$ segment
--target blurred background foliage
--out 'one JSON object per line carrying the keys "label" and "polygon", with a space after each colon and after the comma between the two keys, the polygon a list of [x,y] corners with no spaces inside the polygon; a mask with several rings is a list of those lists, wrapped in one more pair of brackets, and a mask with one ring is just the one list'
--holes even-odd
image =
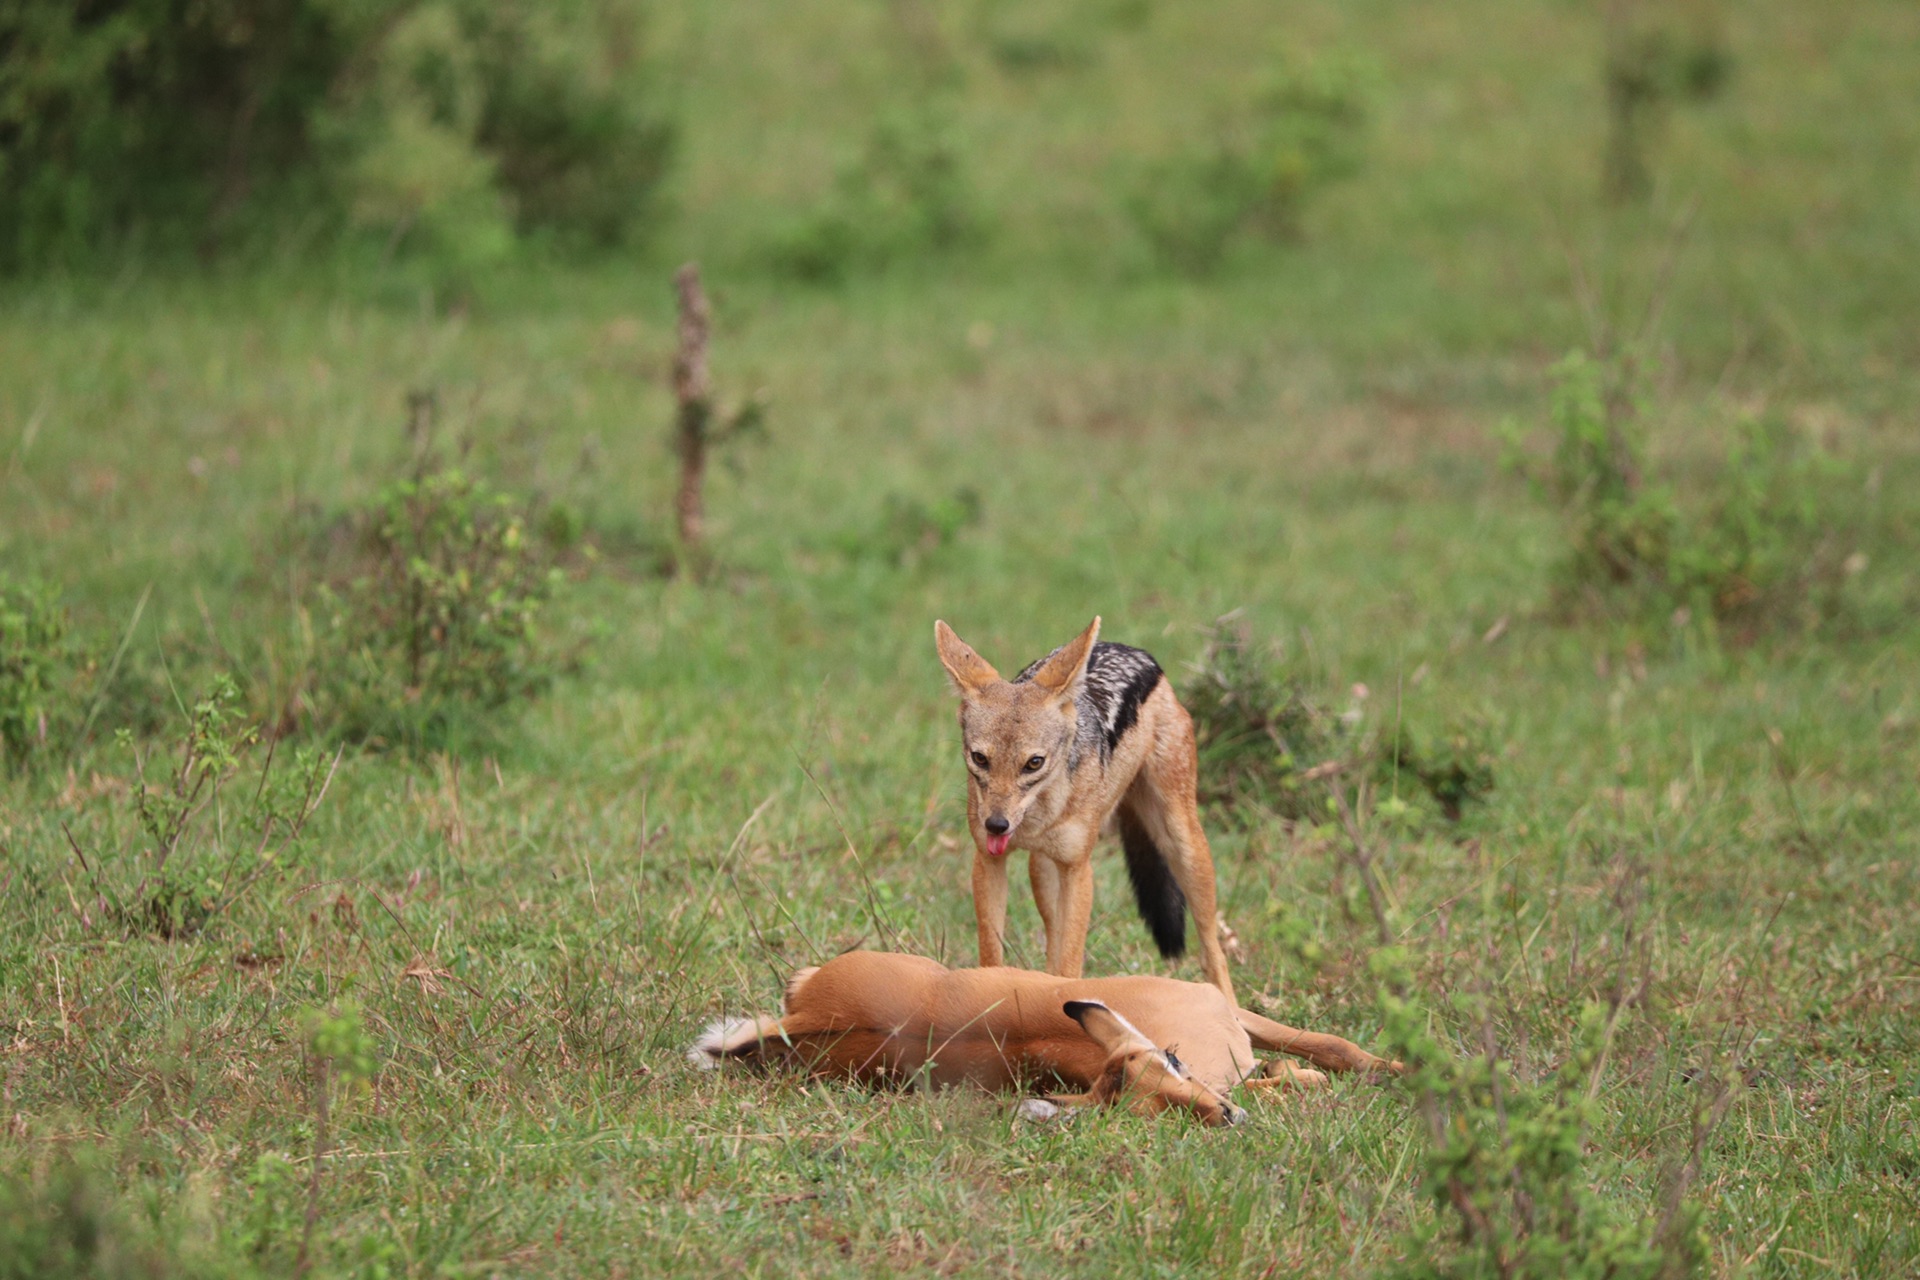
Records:
{"label": "blurred background foliage", "polygon": [[[1003,215],[1021,224],[1066,198],[1081,215],[1050,228],[1054,250],[1083,235],[1179,273],[1213,272],[1243,236],[1298,243],[1323,192],[1366,168],[1374,125],[1390,127],[1419,66],[1384,69],[1394,52],[1317,12],[1269,13],[1257,6],[1204,26],[1241,35],[1233,49],[1212,48],[1193,18],[1144,0],[806,5],[770,10],[633,0],[17,0],[0,12],[0,272],[83,269],[111,248],[114,263],[272,256],[298,262],[342,243],[364,247],[381,266],[401,255],[430,260],[461,281],[526,247],[633,248],[673,225],[664,196],[677,181],[707,246],[739,210],[758,217],[746,254],[783,275],[823,281],[987,244]],[[1614,0],[1591,11],[1591,53],[1568,74],[1592,92],[1594,194],[1625,204],[1651,197],[1665,125],[1677,106],[1714,98],[1738,65],[1718,0],[1661,5]],[[763,169],[712,206],[701,186],[718,165],[735,174],[753,157]],[[785,185],[778,212],[755,208],[767,182]],[[691,136],[696,153],[676,176],[677,143]]]}
{"label": "blurred background foliage", "polygon": [[0,11],[0,266],[15,270],[81,262],[104,246],[131,239],[163,254],[192,249],[204,257],[245,247],[265,236],[313,239],[351,227],[382,237],[389,252],[409,242],[463,265],[498,261],[525,234],[605,245],[627,243],[646,227],[673,140],[641,61],[642,7],[636,0],[559,0],[555,3],[452,0],[26,0]]}

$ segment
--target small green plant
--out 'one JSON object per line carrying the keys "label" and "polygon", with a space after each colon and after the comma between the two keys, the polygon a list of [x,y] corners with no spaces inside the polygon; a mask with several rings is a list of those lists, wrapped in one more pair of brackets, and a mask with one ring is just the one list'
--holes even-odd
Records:
{"label": "small green plant", "polygon": [[1403,994],[1411,985],[1404,958],[1389,950],[1377,955],[1385,1041],[1413,1070],[1405,1082],[1417,1096],[1427,1143],[1423,1161],[1423,1187],[1439,1212],[1458,1221],[1458,1250],[1441,1248],[1439,1227],[1413,1234],[1404,1252],[1413,1261],[1397,1270],[1400,1275],[1556,1280],[1560,1277],[1658,1280],[1697,1273],[1704,1259],[1695,1206],[1677,1195],[1653,1218],[1610,1201],[1595,1191],[1586,1167],[1586,1138],[1596,1116],[1595,1085],[1618,1021],[1619,1009],[1588,1001],[1579,1013],[1571,1051],[1545,1081],[1528,1081],[1494,1045],[1484,998],[1459,1000],[1488,1030],[1483,1053],[1458,1055],[1432,1033],[1428,1015]]}
{"label": "small green plant", "polygon": [[1305,210],[1324,189],[1361,168],[1368,109],[1367,77],[1351,59],[1288,62],[1238,116],[1221,127],[1212,141],[1148,165],[1128,198],[1127,210],[1138,230],[1159,258],[1180,270],[1202,274],[1216,269],[1237,237],[1250,233],[1274,240],[1297,240],[1303,235]]}
{"label": "small green plant", "polygon": [[965,532],[981,524],[985,506],[977,490],[964,486],[945,496],[928,499],[896,492],[886,495],[878,523],[869,529],[847,535],[842,541],[843,553],[851,560],[880,560],[896,568],[909,568],[923,563],[955,543]]}
{"label": "small green plant", "polygon": [[350,551],[318,589],[318,655],[303,699],[304,711],[320,726],[364,742],[443,746],[455,720],[468,710],[491,711],[546,688],[559,667],[538,631],[540,615],[562,576],[552,544],[529,528],[529,506],[459,469],[424,462],[414,475],[389,485],[343,520]]}
{"label": "small green plant", "polygon": [[306,1274],[316,1229],[320,1215],[320,1199],[331,1141],[332,1094],[336,1083],[348,1086],[370,1080],[378,1070],[377,1049],[357,1006],[345,1001],[334,1010],[310,1008],[300,1016],[310,1083],[313,1113],[313,1148],[301,1242],[292,1268],[296,1275]]}
{"label": "small green plant", "polygon": [[78,684],[83,666],[79,649],[72,636],[68,617],[52,585],[34,580],[15,581],[0,572],[0,767],[17,768],[56,745],[64,745],[79,725],[81,710]]}
{"label": "small green plant", "polygon": [[97,866],[73,843],[104,916],[131,931],[172,939],[197,933],[229,911],[265,879],[295,864],[303,850],[300,838],[327,791],[339,760],[309,748],[294,751],[290,768],[276,768],[277,744],[261,748],[258,728],[242,720],[236,709],[239,693],[231,679],[220,675],[192,706],[185,729],[157,777],[148,770],[161,762],[123,730],[119,740],[133,754],[132,802],[141,838],[125,858]]}
{"label": "small green plant", "polygon": [[267,1263],[296,1248],[295,1242],[303,1239],[301,1203],[304,1181],[296,1164],[280,1151],[261,1152],[242,1180],[247,1192],[246,1206],[231,1240],[241,1253],[259,1263]]}
{"label": "small green plant", "polygon": [[772,249],[772,265],[792,276],[821,283],[837,282],[859,271],[882,269],[913,256],[948,253],[977,245],[987,237],[987,224],[976,206],[964,152],[950,114],[931,106],[885,114],[875,125],[861,158],[841,169],[825,202],[779,236]]}
{"label": "small green plant", "polygon": [[1518,428],[1508,427],[1508,465],[1529,475],[1543,496],[1565,514],[1571,546],[1570,579],[1624,585],[1662,579],[1668,574],[1679,518],[1671,490],[1648,481],[1645,411],[1648,400],[1639,362],[1630,356],[1600,359],[1575,351],[1553,366],[1549,415],[1553,436],[1553,456],[1547,467],[1527,472]]}
{"label": "small green plant", "polygon": [[1810,627],[1845,610],[1844,585],[1864,565],[1857,549],[1858,533],[1830,499],[1834,489],[1848,480],[1848,469],[1778,417],[1763,416],[1742,421],[1736,429],[1700,539],[1679,573],[1695,596],[1710,592],[1710,606],[1719,618],[1749,628],[1773,619],[1793,619]]}
{"label": "small green plant", "polygon": [[[1544,1080],[1528,1080],[1500,1047],[1494,1019],[1495,999],[1485,984],[1453,993],[1452,1004],[1478,1030],[1479,1053],[1457,1053],[1434,1029],[1434,1019],[1417,998],[1413,956],[1398,941],[1392,911],[1375,872],[1375,853],[1337,774],[1326,782],[1348,839],[1345,855],[1371,911],[1379,944],[1371,959],[1385,1044],[1409,1068],[1403,1082],[1415,1096],[1424,1134],[1423,1187],[1440,1214],[1433,1223],[1408,1231],[1395,1274],[1407,1277],[1497,1277],[1501,1280],[1659,1280],[1698,1273],[1705,1256],[1697,1205],[1687,1198],[1705,1147],[1728,1105],[1728,1081],[1715,1079],[1695,1113],[1689,1156],[1669,1168],[1655,1215],[1608,1200],[1596,1190],[1586,1167],[1587,1134],[1598,1116],[1596,1097],[1620,1025],[1648,981],[1646,941],[1635,929],[1643,882],[1639,868],[1625,866],[1612,895],[1620,916],[1618,969],[1606,999],[1583,1001],[1569,1049]],[[1448,1248],[1441,1224],[1450,1215],[1458,1222],[1457,1247]]]}

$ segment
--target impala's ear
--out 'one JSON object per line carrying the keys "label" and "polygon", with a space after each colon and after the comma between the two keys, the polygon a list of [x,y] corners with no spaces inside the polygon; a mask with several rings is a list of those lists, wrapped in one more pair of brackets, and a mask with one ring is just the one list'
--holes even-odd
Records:
{"label": "impala's ear", "polygon": [[935,635],[937,652],[956,689],[964,699],[973,697],[985,688],[1001,680],[999,673],[967,644],[943,621],[936,620]]}
{"label": "impala's ear", "polygon": [[1128,1021],[1102,1002],[1089,1000],[1065,1002],[1062,1010],[1077,1023],[1109,1056],[1142,1049],[1153,1050],[1157,1047]]}
{"label": "impala's ear", "polygon": [[1052,653],[1037,666],[1031,677],[1032,683],[1057,697],[1071,697],[1077,694],[1101,626],[1101,620],[1097,615],[1085,630],[1076,638]]}

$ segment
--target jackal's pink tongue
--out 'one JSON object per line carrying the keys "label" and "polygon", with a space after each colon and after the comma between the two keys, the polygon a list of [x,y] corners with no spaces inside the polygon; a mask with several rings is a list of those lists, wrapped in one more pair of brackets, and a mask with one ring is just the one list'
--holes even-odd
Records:
{"label": "jackal's pink tongue", "polygon": [[987,851],[989,855],[996,858],[1005,856],[1009,847],[1011,838],[1010,833],[1001,835],[988,835],[987,840]]}

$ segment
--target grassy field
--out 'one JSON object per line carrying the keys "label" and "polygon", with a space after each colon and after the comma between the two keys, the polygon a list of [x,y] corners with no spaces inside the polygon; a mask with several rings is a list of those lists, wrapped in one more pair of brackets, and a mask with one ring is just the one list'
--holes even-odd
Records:
{"label": "grassy field", "polygon": [[[1600,205],[1602,27],[1590,6],[1319,4],[671,4],[656,26],[684,125],[676,217],[651,261],[524,269],[454,290],[401,262],[381,272],[288,263],[194,277],[142,268],[7,286],[0,308],[0,570],[53,581],[99,658],[89,732],[0,782],[0,1243],[28,1240],[63,1212],[109,1241],[100,1275],[394,1275],[1422,1273],[1479,1257],[1423,1188],[1431,1145],[1411,1089],[1348,1084],[1260,1109],[1236,1132],[1100,1113],[1057,1128],[1015,1124],[1007,1098],[884,1093],[690,1069],[682,1051],[711,1017],[772,1008],[785,973],[858,944],[973,961],[962,769],[930,622],[944,616],[1003,670],[1071,637],[1095,612],[1187,686],[1228,613],[1309,697],[1375,732],[1482,725],[1497,785],[1457,823],[1396,821],[1386,778],[1359,813],[1414,1002],[1463,1061],[1497,1044],[1518,1088],[1538,1088],[1579,1053],[1582,1007],[1627,990],[1570,1178],[1623,1223],[1694,1205],[1711,1275],[1885,1277],[1920,1269],[1920,926],[1920,506],[1919,10],[1890,0],[1728,7],[1729,88],[1667,122],[1647,207]],[[312,629],[300,531],[365,501],[406,466],[406,395],[430,388],[473,473],[570,505],[604,551],[556,596],[544,625],[572,669],[446,752],[347,750],[290,866],[191,934],[167,941],[102,913],[76,848],[112,883],[138,878],[133,752],[161,767],[209,676],[230,671],[249,716],[278,717]],[[1808,500],[1854,560],[1836,608],[1723,628],[1667,608],[1569,606],[1562,515],[1498,465],[1502,421],[1544,426],[1554,360],[1654,303],[1651,456],[1686,494],[1706,491],[1740,421],[1775,420],[1828,462]],[[1160,268],[1124,216],[1129,165],[1178,149],[1247,97],[1277,57],[1358,57],[1373,87],[1363,164],[1309,207],[1298,243],[1242,242],[1200,279]],[[1382,1044],[1381,944],[1347,833],[1255,802],[1207,810],[1244,1000],[1291,1022]],[[860,149],[874,113],[927,100],[946,110],[986,232],[976,245],[810,286],[773,271],[767,249]],[[765,394],[769,435],[731,447],[710,483],[712,570],[698,581],[657,571],[671,529],[671,267],[697,256],[716,297],[714,375],[723,395]],[[1101,856],[1088,972],[1159,970],[1113,850]],[[322,1081],[319,1009],[364,1030],[377,1071]],[[1014,900],[1012,959],[1040,963],[1039,926],[1023,890]],[[1742,1078],[1698,1144],[1696,1119],[1729,1066]],[[235,840],[210,808],[189,844]]]}

